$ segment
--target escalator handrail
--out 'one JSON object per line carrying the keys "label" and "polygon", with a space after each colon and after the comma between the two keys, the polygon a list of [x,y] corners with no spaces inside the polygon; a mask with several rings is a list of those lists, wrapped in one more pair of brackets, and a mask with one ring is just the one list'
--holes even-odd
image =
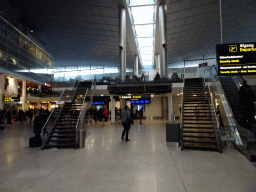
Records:
{"label": "escalator handrail", "polygon": [[184,91],[185,87],[185,73],[184,75],[183,81],[182,96],[182,100],[181,105],[182,103],[181,110],[181,116],[180,129],[180,133],[181,139],[180,137],[181,143],[181,150],[183,150],[183,126],[184,116],[183,118],[184,114],[184,95],[185,89]]}

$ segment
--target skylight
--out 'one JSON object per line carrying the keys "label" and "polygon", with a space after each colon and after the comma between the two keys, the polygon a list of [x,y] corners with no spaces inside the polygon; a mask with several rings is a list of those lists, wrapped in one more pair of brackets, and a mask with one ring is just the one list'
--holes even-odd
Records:
{"label": "skylight", "polygon": [[130,15],[133,27],[134,34],[136,39],[137,47],[142,65],[153,65],[154,58],[155,30],[155,10],[156,4],[155,0],[127,0],[128,4],[128,10],[130,13]]}

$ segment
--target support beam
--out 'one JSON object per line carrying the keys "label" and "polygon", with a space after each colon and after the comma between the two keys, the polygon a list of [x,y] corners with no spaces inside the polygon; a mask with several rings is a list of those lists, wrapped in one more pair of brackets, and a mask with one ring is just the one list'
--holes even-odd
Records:
{"label": "support beam", "polygon": [[26,80],[23,80],[22,83],[22,109],[25,113],[26,109],[25,111],[26,99]]}
{"label": "support beam", "polygon": [[174,123],[173,107],[172,98],[172,93],[168,93],[167,96],[168,94],[168,122],[173,123]]}
{"label": "support beam", "polygon": [[126,72],[126,11],[123,7],[121,10],[121,27],[120,25],[121,29],[120,42],[121,61],[121,70],[120,68],[121,76],[121,80],[123,81],[125,80]]}
{"label": "support beam", "polygon": [[137,77],[138,76],[138,72],[139,62],[139,57],[137,56],[135,56],[135,62],[134,69],[134,73]]}
{"label": "support beam", "polygon": [[167,63],[167,51],[166,34],[166,29],[165,25],[166,23],[165,14],[165,10],[164,6],[166,5],[160,5],[159,8],[159,25],[160,43],[160,53],[161,61],[160,65],[161,71],[160,75],[163,77],[167,77],[169,75],[166,73]]}
{"label": "support beam", "polygon": [[110,96],[111,100],[111,123],[115,123],[115,100],[113,96],[113,95]]}
{"label": "support beam", "polygon": [[0,109],[3,110],[4,106],[4,101],[3,103],[4,97],[4,74],[1,74],[0,77]]}

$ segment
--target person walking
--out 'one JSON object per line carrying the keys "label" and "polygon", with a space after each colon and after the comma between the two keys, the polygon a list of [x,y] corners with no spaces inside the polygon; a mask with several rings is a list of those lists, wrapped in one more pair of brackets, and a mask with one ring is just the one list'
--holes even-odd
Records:
{"label": "person walking", "polygon": [[133,119],[137,119],[137,110],[135,105],[133,108]]}
{"label": "person walking", "polygon": [[128,138],[130,127],[130,122],[131,118],[130,115],[130,111],[128,110],[128,106],[125,106],[125,110],[123,110],[121,114],[122,124],[124,128],[124,130],[123,130],[121,139],[124,140],[124,135],[125,137],[125,141],[131,141]]}
{"label": "person walking", "polygon": [[141,109],[139,111],[140,120],[140,124],[142,124],[143,112],[143,107],[141,107]]}

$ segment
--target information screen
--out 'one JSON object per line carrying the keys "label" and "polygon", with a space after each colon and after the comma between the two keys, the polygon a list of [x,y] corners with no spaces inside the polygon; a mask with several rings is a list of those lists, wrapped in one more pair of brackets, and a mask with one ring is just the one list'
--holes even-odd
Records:
{"label": "information screen", "polygon": [[9,102],[20,101],[20,95],[4,95],[4,99],[3,97],[4,102]]}
{"label": "information screen", "polygon": [[256,43],[234,43],[232,44],[220,44],[216,45],[216,56],[218,68],[218,75],[251,75],[249,74],[255,75],[256,73]]}

